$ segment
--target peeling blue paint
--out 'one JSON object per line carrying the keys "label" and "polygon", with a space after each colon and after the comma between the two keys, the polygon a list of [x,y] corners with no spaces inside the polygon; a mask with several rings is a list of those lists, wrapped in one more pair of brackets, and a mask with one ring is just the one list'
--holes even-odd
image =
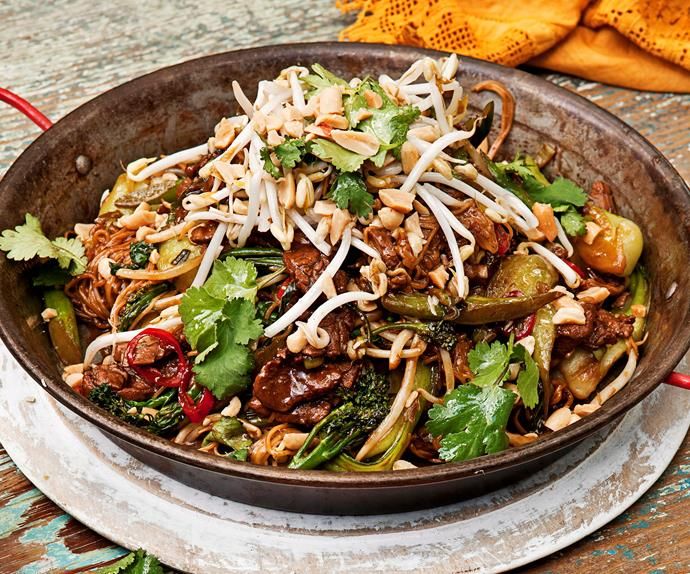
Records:
{"label": "peeling blue paint", "polygon": [[673,484],[668,485],[658,490],[659,496],[665,496],[676,493],[683,492],[690,490],[690,478],[685,478]]}
{"label": "peeling blue paint", "polygon": [[644,520],[639,520],[629,525],[628,528],[635,529],[644,529],[648,528],[650,525],[649,521]]}
{"label": "peeling blue paint", "polygon": [[606,550],[594,550],[591,555],[596,557],[603,556],[614,556],[620,554],[624,558],[628,560],[635,560],[635,555],[633,551],[625,545],[618,544],[614,548]]}
{"label": "peeling blue paint", "polygon": [[34,488],[30,490],[14,497],[10,503],[0,508],[0,540],[7,537],[15,531],[21,524],[21,520],[23,516],[36,501],[43,498],[43,494],[38,489]]}
{"label": "peeling blue paint", "polygon": [[19,540],[25,544],[37,544],[45,547],[44,556],[39,560],[24,566],[17,574],[40,574],[57,568],[64,569],[72,569],[84,567],[118,558],[127,553],[125,549],[117,548],[97,549],[78,554],[73,553],[59,538],[59,533],[71,518],[67,515],[63,515],[52,520],[44,525],[35,527],[23,534]]}

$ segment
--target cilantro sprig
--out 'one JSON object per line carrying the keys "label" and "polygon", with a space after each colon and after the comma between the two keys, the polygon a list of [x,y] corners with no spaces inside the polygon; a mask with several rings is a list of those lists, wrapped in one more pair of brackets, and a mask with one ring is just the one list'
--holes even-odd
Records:
{"label": "cilantro sprig", "polygon": [[66,270],[72,275],[78,275],[84,272],[87,261],[83,244],[78,238],[72,238],[58,237],[52,241],[45,236],[39,220],[28,212],[25,217],[25,224],[17,226],[14,230],[9,229],[4,231],[0,236],[0,250],[7,252],[8,258],[19,261],[26,261],[38,257],[47,258],[56,260],[60,268]]}
{"label": "cilantro sprig", "polygon": [[584,219],[579,210],[587,201],[587,193],[572,181],[562,177],[556,178],[553,182],[549,182],[539,169],[533,158],[525,156],[508,163],[496,163],[486,160],[489,170],[498,183],[509,190],[530,207],[536,202],[549,204],[558,216],[566,233],[571,236],[584,235],[586,231]]}
{"label": "cilantro sprig", "polygon": [[[391,150],[394,154],[405,141],[409,127],[417,118],[420,114],[419,109],[411,105],[399,106],[390,99],[378,82],[368,78],[361,83],[353,94],[345,99],[344,108],[351,128],[374,135],[380,142],[379,152],[370,160],[379,168],[383,163],[387,151]],[[365,96],[367,90],[376,94],[381,98],[382,105],[378,108],[370,107]],[[357,112],[362,109],[366,109],[369,117],[361,121],[357,120]]]}
{"label": "cilantro sprig", "polygon": [[490,345],[482,341],[468,353],[468,363],[475,377],[472,381],[457,388],[446,395],[443,404],[434,405],[430,410],[426,427],[433,436],[441,437],[439,454],[442,459],[448,461],[460,461],[504,450],[508,444],[505,431],[515,400],[515,395],[512,391],[502,388],[501,384],[507,379],[511,362],[522,364],[517,380],[517,391],[526,407],[533,408],[538,404],[539,397],[538,390],[539,374],[536,364],[523,345],[514,345],[512,336],[506,345],[496,340]]}
{"label": "cilantro sprig", "polygon": [[287,169],[292,169],[305,158],[311,149],[311,143],[302,139],[294,138],[287,138],[284,142],[276,146],[272,150],[265,146],[260,152],[260,156],[264,163],[264,170],[276,179],[280,178],[282,175],[279,168],[274,162],[271,153],[273,153],[281,166]]}
{"label": "cilantro sprig", "polygon": [[481,388],[471,384],[464,384],[450,392],[445,399],[443,405],[434,405],[429,412],[429,421],[425,424],[430,433],[435,436],[443,436],[440,444],[439,455],[444,461],[461,461],[504,450],[508,445],[505,429],[513,407],[515,395],[510,391],[497,386],[492,386]]}
{"label": "cilantro sprig", "polygon": [[372,209],[374,198],[367,190],[366,185],[362,177],[359,173],[340,173],[336,178],[328,193],[328,197],[334,200],[337,206],[342,209],[347,209],[352,213],[358,216],[364,217],[368,216]]}
{"label": "cilantro sprig", "polygon": [[163,569],[156,557],[142,549],[139,549],[134,552],[130,553],[111,565],[100,568],[94,574],[163,574]]}
{"label": "cilantro sprig", "polygon": [[263,334],[261,322],[255,318],[256,311],[254,303],[257,291],[256,280],[256,268],[249,262],[229,257],[225,261],[217,260],[209,277],[203,287],[191,287],[185,292],[180,305],[180,314],[183,320],[185,336],[193,349],[198,351],[193,368],[196,382],[207,388],[219,399],[225,399],[245,389],[249,383],[249,376],[253,367],[253,357],[248,345]]}

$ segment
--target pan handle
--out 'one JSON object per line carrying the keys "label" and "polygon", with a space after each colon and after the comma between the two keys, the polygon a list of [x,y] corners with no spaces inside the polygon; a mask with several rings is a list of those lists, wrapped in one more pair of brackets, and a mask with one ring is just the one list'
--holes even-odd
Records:
{"label": "pan handle", "polygon": [[672,372],[666,380],[665,382],[670,385],[671,385],[688,390],[690,390],[690,375],[686,375],[678,372]]}
{"label": "pan handle", "polygon": [[0,87],[0,100],[12,106],[30,119],[39,127],[44,131],[49,129],[53,125],[52,121],[31,104],[27,101],[9,90]]}

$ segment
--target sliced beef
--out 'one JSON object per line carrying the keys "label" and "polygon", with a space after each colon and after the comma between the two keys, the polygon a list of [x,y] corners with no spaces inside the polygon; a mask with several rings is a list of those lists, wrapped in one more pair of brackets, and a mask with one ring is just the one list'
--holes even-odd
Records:
{"label": "sliced beef", "polygon": [[309,345],[302,351],[303,354],[312,357],[324,356],[333,358],[346,353],[350,332],[353,330],[357,316],[353,311],[345,307],[341,307],[326,316],[320,324],[320,328],[324,329],[330,336],[329,344],[325,348],[317,349]]}
{"label": "sliced beef", "polygon": [[[203,167],[217,154],[207,154],[203,156],[193,164],[188,165],[185,169],[185,172],[188,177],[192,178],[197,176],[202,167]],[[208,178],[212,180],[214,178]]]}
{"label": "sliced beef", "polygon": [[316,400],[299,405],[292,410],[286,413],[273,412],[265,407],[259,400],[254,397],[249,401],[248,406],[261,416],[267,418],[272,415],[274,421],[282,423],[298,424],[306,426],[313,426],[321,420],[332,410],[333,406],[328,400]]}
{"label": "sliced beef", "polygon": [[559,351],[563,353],[571,350],[579,344],[594,349],[617,342],[619,339],[631,337],[633,330],[634,317],[615,315],[603,309],[598,308],[592,304],[582,303],[585,313],[586,321],[585,325],[556,325],[556,332]]}
{"label": "sliced beef", "polygon": [[498,241],[494,224],[474,202],[473,200],[466,209],[460,213],[455,212],[459,220],[474,236],[479,247],[491,253],[496,253],[498,250]]}
{"label": "sliced beef", "polygon": [[593,331],[588,340],[587,345],[593,348],[597,348],[606,345],[612,344],[622,338],[627,338],[632,336],[635,318],[631,316],[622,316],[616,315],[599,308]]}
{"label": "sliced beef", "polygon": [[139,401],[145,401],[152,397],[156,389],[154,386],[150,385],[144,380],[136,376],[131,378],[131,383],[126,387],[118,391],[118,393],[124,400]]}
{"label": "sliced beef", "polygon": [[[409,273],[404,268],[400,267],[392,271],[387,272],[389,288],[393,291],[408,291],[412,281]],[[368,286],[364,289],[369,290]]]}
{"label": "sliced beef", "polygon": [[116,391],[123,399],[128,400],[143,401],[149,399],[155,391],[155,388],[142,379],[134,375],[129,374],[125,369],[116,364],[109,365],[94,365],[84,373],[84,376],[81,384],[80,393],[87,397],[94,388],[106,384]]}
{"label": "sliced beef", "polygon": [[324,363],[319,367],[307,370],[304,366],[304,357],[288,354],[287,349],[283,349],[277,354],[276,358],[266,363],[255,378],[253,386],[253,395],[265,407],[275,412],[286,413],[294,409],[298,405],[328,395],[339,386],[350,387],[355,383],[361,369],[361,365],[348,360],[344,361]]}
{"label": "sliced beef", "polygon": [[381,254],[381,259],[388,269],[395,269],[400,265],[401,259],[396,248],[396,244],[391,232],[381,227],[367,227],[364,231],[364,238],[367,243]]}
{"label": "sliced beef", "polygon": [[157,338],[148,336],[145,336],[139,339],[135,348],[132,363],[136,365],[150,365],[160,360],[170,353],[169,351],[163,348]]}
{"label": "sliced beef", "polygon": [[595,181],[593,184],[589,194],[589,200],[596,206],[600,208],[611,212],[615,211],[615,206],[612,193],[610,187],[602,181]]}
{"label": "sliced beef", "polygon": [[440,449],[439,439],[434,438],[425,427],[420,427],[413,432],[409,447],[410,451],[419,458],[428,462],[435,463],[440,463],[444,462],[439,457],[439,447]]}
{"label": "sliced beef", "polygon": [[596,306],[588,303],[581,303],[585,314],[585,324],[581,325],[573,324],[556,325],[556,335],[561,338],[570,339],[575,342],[580,342],[589,338],[593,331],[597,314],[597,310]]}
{"label": "sliced beef", "polygon": [[190,233],[189,237],[192,242],[196,244],[208,244],[211,240],[216,230],[218,224],[215,222],[205,222],[195,227]]}
{"label": "sliced beef", "polygon": [[589,277],[583,280],[580,287],[582,290],[594,287],[603,287],[609,290],[610,294],[614,296],[618,296],[625,291],[625,279],[609,275],[603,276],[597,275],[590,271]]}
{"label": "sliced beef", "polygon": [[[328,265],[330,260],[312,245],[303,245],[283,253],[283,258],[287,271],[294,281],[297,288],[304,293],[312,286],[321,275]],[[334,278],[334,283],[337,291],[341,292],[345,290],[347,282],[347,276],[342,271],[338,271]]]}
{"label": "sliced beef", "polygon": [[437,268],[441,263],[441,255],[444,244],[442,237],[442,233],[440,231],[436,231],[433,235],[430,234],[418,264],[420,271],[424,272],[425,274]]}
{"label": "sliced beef", "polygon": [[94,388],[106,384],[116,390],[120,390],[127,384],[129,377],[127,371],[114,364],[112,365],[94,365],[89,369],[84,372],[84,376],[82,382],[82,394],[87,396]]}

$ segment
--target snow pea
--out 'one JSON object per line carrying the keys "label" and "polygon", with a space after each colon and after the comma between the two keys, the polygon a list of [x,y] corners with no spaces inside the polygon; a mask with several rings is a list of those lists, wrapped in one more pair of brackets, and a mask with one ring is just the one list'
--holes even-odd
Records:
{"label": "snow pea", "polygon": [[55,310],[57,315],[49,321],[48,328],[50,337],[54,347],[61,361],[67,365],[81,363],[82,355],[75,312],[72,303],[62,290],[54,289],[44,292],[44,300],[46,308]]}
{"label": "snow pea", "polygon": [[433,305],[425,294],[388,294],[382,298],[382,306],[389,311],[400,315],[417,318],[423,320],[434,320],[444,319],[462,325],[479,325],[516,319],[524,317],[536,311],[562,295],[556,292],[548,292],[529,296],[501,297],[468,296],[464,301],[464,305],[447,307],[440,304]]}

